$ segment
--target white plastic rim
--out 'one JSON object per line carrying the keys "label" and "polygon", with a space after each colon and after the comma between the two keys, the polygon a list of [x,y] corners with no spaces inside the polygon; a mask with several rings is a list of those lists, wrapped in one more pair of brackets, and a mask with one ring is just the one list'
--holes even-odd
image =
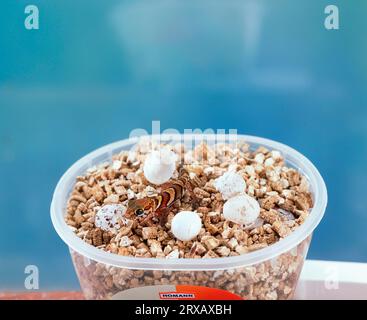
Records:
{"label": "white plastic rim", "polygon": [[[100,148],[83,157],[71,166],[61,178],[55,189],[51,205],[51,220],[56,231],[65,243],[73,250],[87,258],[106,264],[122,268],[152,270],[220,270],[253,265],[272,259],[295,248],[298,244],[310,236],[323,217],[327,203],[327,190],[323,179],[313,164],[304,156],[295,150],[281,143],[260,137],[244,135],[235,135],[237,141],[249,143],[251,149],[262,146],[272,150],[277,150],[281,152],[288,165],[300,171],[308,180],[314,201],[314,206],[305,222],[285,238],[269,246],[259,250],[241,255],[232,257],[190,259],[186,258],[173,259],[130,257],[109,253],[88,244],[81,239],[69,228],[64,219],[68,198],[75,184],[76,177],[85,173],[88,168],[107,161],[111,161],[112,155],[116,154],[123,150],[128,150],[139,141],[139,137],[119,141]],[[184,139],[197,141],[205,137],[205,141],[227,139],[230,135],[199,135],[195,134],[189,135],[185,134]],[[160,141],[180,141],[182,135],[176,134],[159,135]],[[153,138],[158,136],[147,136]]]}

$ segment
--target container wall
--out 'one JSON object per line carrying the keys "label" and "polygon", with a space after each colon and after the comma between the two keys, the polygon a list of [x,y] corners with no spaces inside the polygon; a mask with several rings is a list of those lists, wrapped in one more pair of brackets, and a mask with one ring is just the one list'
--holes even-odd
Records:
{"label": "container wall", "polygon": [[[161,298],[158,291],[148,289],[139,291],[138,296],[126,294],[125,290],[136,291],[131,289],[140,287],[161,286],[167,288],[178,286],[196,286],[222,289],[234,294],[243,299],[260,299],[265,300],[292,299],[311,240],[311,235],[294,248],[274,258],[255,265],[224,270],[198,271],[145,270],[137,270],[115,267],[91,260],[71,250],[72,257],[84,295],[88,299],[102,299],[129,298],[142,299],[146,298],[157,299]],[[201,293],[200,297],[205,298]]]}

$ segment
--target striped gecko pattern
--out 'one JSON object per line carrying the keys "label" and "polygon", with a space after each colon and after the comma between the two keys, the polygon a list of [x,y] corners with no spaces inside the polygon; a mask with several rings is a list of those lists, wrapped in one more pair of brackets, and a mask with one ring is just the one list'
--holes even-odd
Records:
{"label": "striped gecko pattern", "polygon": [[153,217],[159,219],[161,226],[165,224],[168,213],[176,201],[182,199],[186,189],[190,194],[195,204],[196,200],[196,197],[193,191],[195,185],[188,173],[182,166],[179,171],[179,179],[173,179],[161,186],[161,192],[157,196],[151,197],[146,197],[141,199],[131,200],[129,201],[127,210],[125,216],[128,218],[134,218],[138,220],[140,224],[144,225],[147,224],[151,226]]}

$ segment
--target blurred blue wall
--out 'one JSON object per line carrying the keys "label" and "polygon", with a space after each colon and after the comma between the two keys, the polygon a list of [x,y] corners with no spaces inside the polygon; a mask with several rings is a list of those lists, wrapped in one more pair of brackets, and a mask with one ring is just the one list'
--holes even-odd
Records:
{"label": "blurred blue wall", "polygon": [[281,141],[299,150],[312,160],[325,178],[329,193],[329,203],[326,215],[314,236],[309,258],[367,262],[366,210],[367,170],[367,94],[366,1],[331,1],[340,8],[340,31],[327,31],[324,27],[324,8],[330,1],[254,0],[116,1],[61,1],[31,0],[40,9],[40,31],[29,31],[24,28],[24,7],[30,2],[4,0],[0,10],[0,202],[0,289],[23,288],[25,266],[32,263],[40,267],[40,289],[76,288],[78,284],[65,246],[53,230],[49,216],[49,206],[53,190],[59,178],[72,163],[88,152],[104,144],[127,137],[132,128],[151,129],[151,120],[160,120],[162,128],[209,128],[238,129],[240,133],[262,136]]}

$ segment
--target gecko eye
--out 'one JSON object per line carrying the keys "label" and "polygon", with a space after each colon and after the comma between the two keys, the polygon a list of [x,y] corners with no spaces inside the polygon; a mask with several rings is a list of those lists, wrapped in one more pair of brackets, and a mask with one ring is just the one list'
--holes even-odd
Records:
{"label": "gecko eye", "polygon": [[143,209],[137,209],[135,212],[135,213],[137,216],[141,216],[145,214],[143,213],[145,213]]}

